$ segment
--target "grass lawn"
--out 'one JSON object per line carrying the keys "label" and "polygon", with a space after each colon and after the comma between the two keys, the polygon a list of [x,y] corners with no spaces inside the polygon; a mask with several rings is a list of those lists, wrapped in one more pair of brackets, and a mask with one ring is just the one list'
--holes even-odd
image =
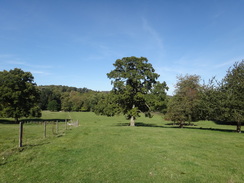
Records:
{"label": "grass lawn", "polygon": [[235,130],[235,126],[227,125],[219,125],[209,121],[204,121],[196,122],[194,126],[184,128],[180,129],[168,124],[169,122],[163,121],[161,116],[157,115],[150,119],[141,117],[136,120],[138,126],[134,127],[127,126],[128,121],[122,116],[112,117],[98,116],[92,113],[82,113],[76,112],[66,113],[62,112],[52,113],[47,111],[43,113],[43,119],[65,119],[70,117],[74,120],[79,120],[80,127],[65,130],[65,123],[60,123],[58,135],[51,132],[53,128],[52,124],[49,125],[49,130],[47,138],[43,139],[43,125],[33,124],[24,124],[24,133],[23,148],[17,148],[18,140],[18,125],[5,123],[0,123],[0,182],[66,182],[80,182],[84,183],[95,182],[104,182],[108,183],[123,182],[127,183],[132,182],[144,183],[149,182],[183,182],[187,183],[194,182],[210,182],[231,183],[244,182],[244,135],[231,132]]}

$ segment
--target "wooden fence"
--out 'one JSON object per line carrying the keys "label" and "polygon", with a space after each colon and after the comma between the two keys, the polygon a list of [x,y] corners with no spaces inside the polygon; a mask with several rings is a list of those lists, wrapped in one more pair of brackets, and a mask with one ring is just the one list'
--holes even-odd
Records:
{"label": "wooden fence", "polygon": [[60,134],[60,133],[64,133],[67,130],[69,130],[73,128],[73,127],[77,127],[79,126],[79,122],[77,119],[76,121],[70,120],[61,121],[55,120],[47,121],[21,121],[19,124],[19,147],[23,147],[23,140],[25,128],[24,126],[26,126],[23,124],[30,125],[38,125],[42,126],[43,130],[41,130],[43,134],[43,138],[47,138],[48,131],[47,129],[49,126],[49,136],[50,134],[50,128],[51,130],[52,135],[56,135],[56,136]]}

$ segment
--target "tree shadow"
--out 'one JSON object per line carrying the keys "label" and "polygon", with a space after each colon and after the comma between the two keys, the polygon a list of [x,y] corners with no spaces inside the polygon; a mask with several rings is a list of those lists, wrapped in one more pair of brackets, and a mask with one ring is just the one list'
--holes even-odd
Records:
{"label": "tree shadow", "polygon": [[29,148],[30,147],[31,148],[41,146],[48,144],[50,144],[50,142],[44,142],[40,143],[34,144],[29,144],[23,145],[22,149],[23,147],[23,151],[25,148]]}
{"label": "tree shadow", "polygon": [[16,124],[14,120],[0,119],[0,124]]}
{"label": "tree shadow", "polygon": [[[135,127],[159,127],[163,128],[165,126],[161,126],[154,124],[149,124],[142,122],[136,122],[135,125]],[[130,126],[130,123],[117,123],[116,127],[117,126]]]}
{"label": "tree shadow", "polygon": [[[177,125],[172,123],[168,123],[163,125],[150,124],[142,122],[136,122],[135,125],[137,127],[146,127],[163,128],[169,128],[180,129],[197,130],[206,130],[211,131],[228,132],[236,132],[236,130],[226,129],[212,128],[196,127],[194,127],[198,125],[192,124],[187,124],[183,126],[185,127],[181,128]],[[117,126],[129,126],[129,123],[117,123]]]}
{"label": "tree shadow", "polygon": [[213,128],[209,128],[197,127],[198,128],[194,127],[187,127],[184,129],[189,129],[189,130],[193,129],[202,130],[214,131],[225,132],[233,132],[231,133],[236,132],[236,130],[226,129]]}
{"label": "tree shadow", "polygon": [[[237,124],[237,122],[229,121],[231,122],[221,121],[217,121],[213,120],[214,123],[218,125],[223,125],[236,126]],[[244,125],[243,123],[242,126]]]}
{"label": "tree shadow", "polygon": [[[67,122],[71,120],[71,119],[62,119],[58,118],[54,119],[39,119],[35,118],[33,119],[30,118],[26,119],[22,119],[18,120],[26,123],[31,123],[29,122],[34,123],[43,122],[47,121],[45,122],[54,122],[58,121],[59,122],[65,122],[65,120],[67,120]],[[17,124],[14,120],[6,119],[0,119],[0,124]]]}
{"label": "tree shadow", "polygon": [[[186,127],[191,126],[198,126],[196,124],[190,123],[184,123],[183,127],[184,125]],[[167,123],[164,125],[172,125],[170,126],[175,125],[173,126],[178,125],[179,126],[181,124],[177,123],[169,122],[171,123]]]}
{"label": "tree shadow", "polygon": [[164,126],[155,125],[157,124],[149,124],[142,122],[137,122],[136,121],[135,126],[140,127],[157,127],[161,128]]}
{"label": "tree shadow", "polygon": [[[236,130],[230,129],[222,129],[218,128],[206,127],[196,127],[199,125],[191,123],[189,124],[190,123],[185,123],[183,127],[183,128],[187,129],[191,129],[206,130],[214,131],[227,132],[236,132]],[[216,121],[212,121],[216,124],[221,125],[225,125],[236,126],[236,123],[234,122],[226,122]],[[166,125],[170,125],[174,126],[179,124],[171,123],[173,122],[165,124]],[[179,126],[176,126],[176,128],[179,128]]]}
{"label": "tree shadow", "polygon": [[55,121],[61,122],[65,122],[65,120],[67,120],[67,122],[71,120],[71,119],[65,119],[58,118],[54,119],[25,119],[20,121],[28,122],[26,123],[30,122],[34,122],[32,123],[39,122],[46,122],[44,121],[49,122],[57,122]]}

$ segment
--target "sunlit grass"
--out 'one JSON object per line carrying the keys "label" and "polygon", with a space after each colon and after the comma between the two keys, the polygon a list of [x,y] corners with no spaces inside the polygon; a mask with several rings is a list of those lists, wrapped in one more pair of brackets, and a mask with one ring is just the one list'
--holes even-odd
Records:
{"label": "sunlit grass", "polygon": [[[61,136],[50,135],[44,140],[42,125],[29,125],[30,130],[25,133],[24,147],[21,149],[17,148],[16,142],[12,136],[18,136],[18,125],[6,124],[0,124],[0,137],[1,149],[3,144],[5,149],[0,151],[0,182],[115,182],[207,182],[244,182],[244,156],[242,156],[244,148],[243,142],[244,138],[243,134],[239,134],[228,131],[221,131],[221,129],[227,129],[234,130],[235,126],[225,125],[218,125],[209,121],[203,121],[195,123],[197,126],[181,129],[171,125],[160,116],[156,115],[151,119],[142,117],[137,119],[139,126],[135,127],[129,127],[127,122],[123,116],[112,117],[98,116],[92,113],[84,113],[72,112],[69,114],[73,120],[79,120],[80,126],[63,132]],[[46,112],[42,117],[57,119],[66,118],[68,113],[51,113]],[[52,114],[52,118],[48,115]]]}

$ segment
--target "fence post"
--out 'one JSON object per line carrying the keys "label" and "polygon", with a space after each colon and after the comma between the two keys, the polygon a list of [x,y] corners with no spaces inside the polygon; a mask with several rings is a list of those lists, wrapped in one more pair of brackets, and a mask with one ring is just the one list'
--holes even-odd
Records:
{"label": "fence post", "polygon": [[44,121],[44,138],[46,138],[46,121]]}
{"label": "fence post", "polygon": [[22,147],[23,131],[23,122],[20,121],[19,126],[19,147]]}
{"label": "fence post", "polygon": [[65,128],[67,131],[67,119],[65,119]]}
{"label": "fence post", "polygon": [[58,119],[56,122],[56,134],[58,134]]}

